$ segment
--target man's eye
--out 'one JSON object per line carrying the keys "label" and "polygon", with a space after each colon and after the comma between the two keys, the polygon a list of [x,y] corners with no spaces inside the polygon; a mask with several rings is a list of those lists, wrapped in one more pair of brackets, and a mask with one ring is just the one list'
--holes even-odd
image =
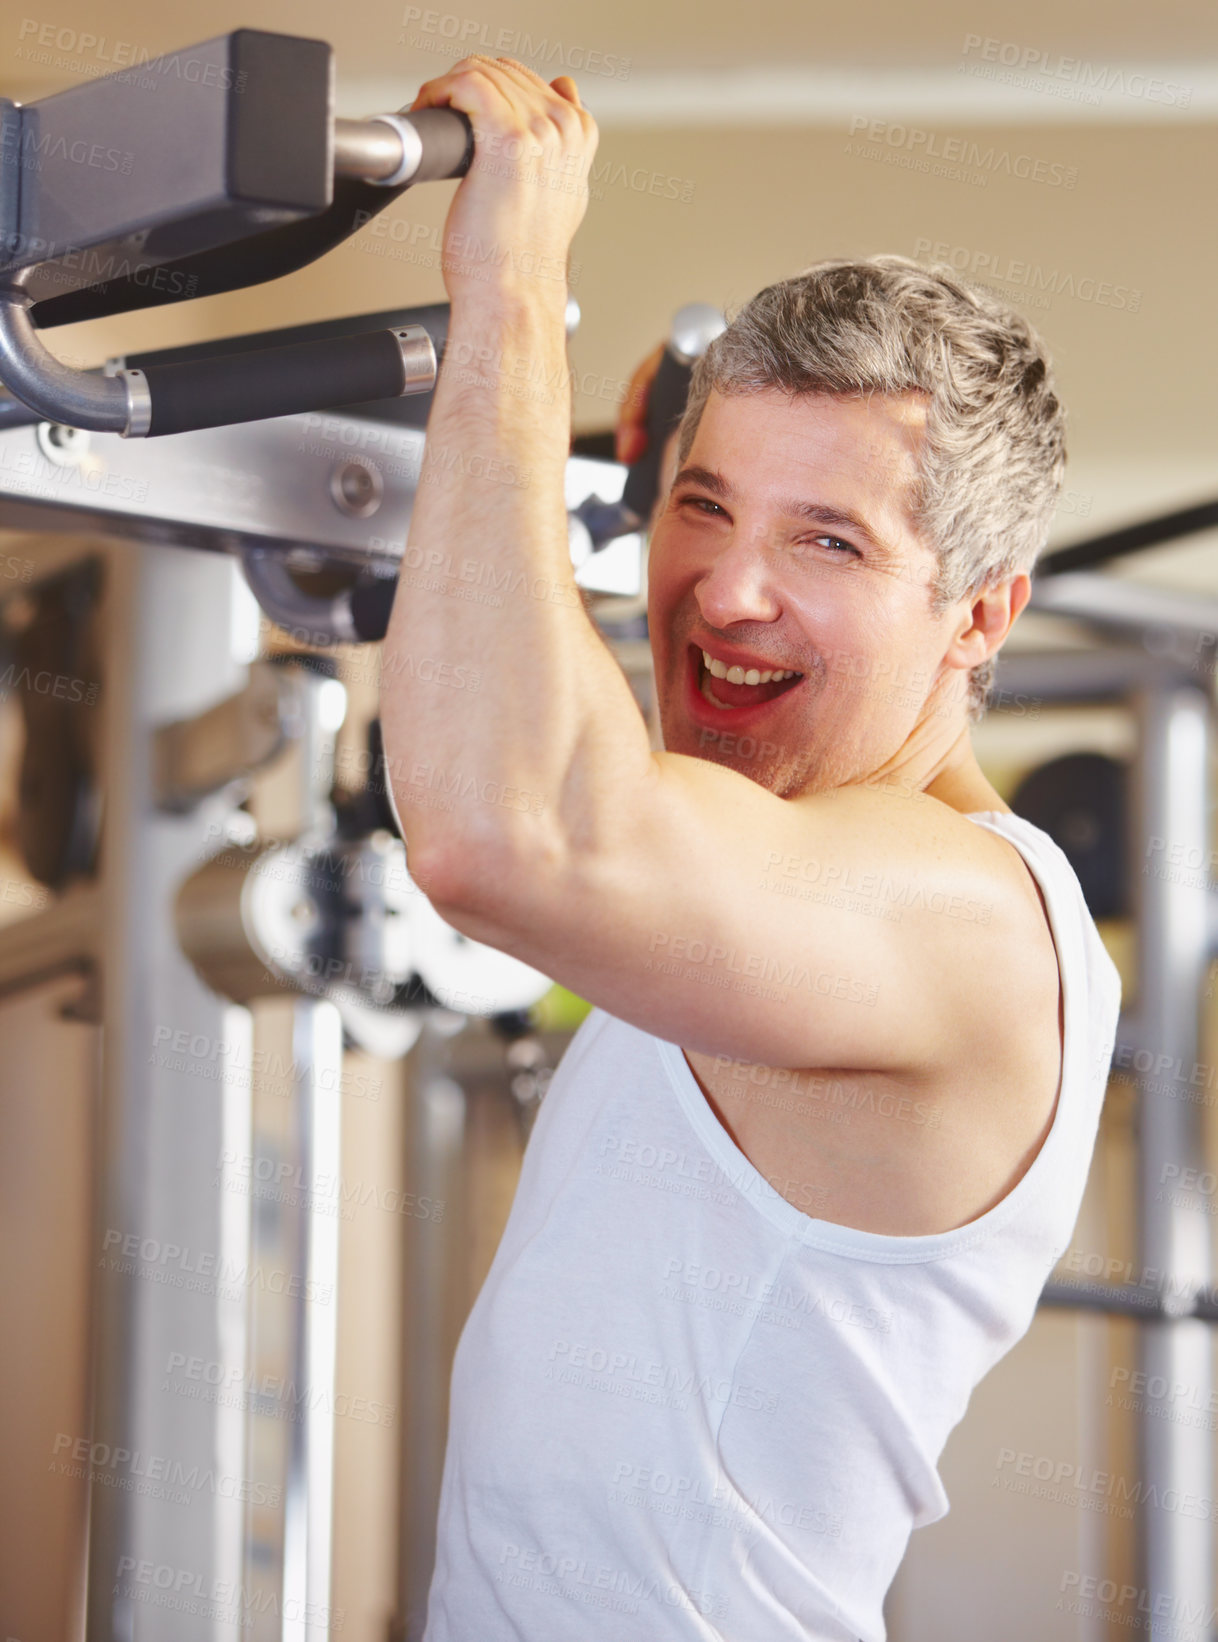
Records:
{"label": "man's eye", "polygon": [[860,551],[851,544],[833,536],[824,535],[812,539],[818,543],[830,543],[834,549],[839,549],[846,553],[861,557]]}
{"label": "man's eye", "polygon": [[[828,543],[836,551],[862,559],[862,553],[851,544],[839,538],[827,534],[810,539],[816,543]],[[677,505],[682,506],[688,504],[700,509],[712,509],[718,514],[726,515],[718,503],[710,499],[694,495],[685,495],[677,498]]]}

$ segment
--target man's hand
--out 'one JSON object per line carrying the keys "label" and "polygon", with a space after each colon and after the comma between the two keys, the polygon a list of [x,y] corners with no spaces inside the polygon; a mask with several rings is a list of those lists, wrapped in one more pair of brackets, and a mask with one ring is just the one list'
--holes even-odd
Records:
{"label": "man's hand", "polygon": [[567,260],[571,243],[588,203],[588,175],[599,137],[595,120],[582,105],[574,81],[562,75],[549,84],[516,60],[474,55],[422,86],[411,110],[447,105],[468,114],[474,129],[475,156],[453,199],[444,228],[443,277],[451,301],[497,291],[546,290],[547,281],[564,310],[567,296]]}

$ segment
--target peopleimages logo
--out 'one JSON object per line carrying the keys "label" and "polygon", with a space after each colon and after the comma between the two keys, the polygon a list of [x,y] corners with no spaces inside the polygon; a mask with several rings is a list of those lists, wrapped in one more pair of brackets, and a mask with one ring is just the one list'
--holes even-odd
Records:
{"label": "peopleimages logo", "polygon": [[1098,63],[1018,43],[969,33],[965,37],[960,71],[1041,91],[1060,90],[1064,87],[1077,88],[1085,102],[1098,103],[1103,93],[1115,93],[1180,108],[1191,105],[1192,87],[1132,67]]}
{"label": "peopleimages logo", "polygon": [[569,44],[544,36],[539,38],[515,28],[501,27],[492,34],[490,26],[482,20],[407,4],[402,13],[401,28],[418,30],[414,35],[400,34],[398,43],[463,58],[476,53],[511,56],[539,71],[542,66],[550,79],[560,72],[577,72],[622,79],[629,76],[631,59],[579,45]]}
{"label": "peopleimages logo", "polygon": [[1066,1570],[1061,1577],[1058,1610],[1108,1619],[1126,1629],[1150,1629],[1139,1615],[1172,1621],[1173,1632],[1163,1626],[1162,1635],[1172,1634],[1175,1642],[1206,1642],[1218,1620],[1218,1607],[1177,1597],[1166,1591],[1157,1591],[1074,1570]]}
{"label": "peopleimages logo", "polygon": [[999,1452],[996,1471],[1009,1490],[1130,1519],[1133,1513],[1128,1503],[1155,1508],[1211,1523],[1218,1518],[1213,1499],[1171,1487],[1162,1488],[1139,1478],[1131,1482],[1123,1476],[1075,1461],[1003,1448]]}
{"label": "peopleimages logo", "polygon": [[[862,115],[851,116],[849,136],[856,141],[847,144],[846,154],[867,159],[883,159],[909,169],[958,181],[985,185],[990,175],[1002,175],[1072,191],[1078,182],[1078,166],[1000,147],[990,142]],[[897,162],[896,155],[906,156]]]}
{"label": "peopleimages logo", "polygon": [[972,278],[994,280],[1000,284],[1021,287],[1042,299],[1041,305],[1046,306],[1052,297],[1062,295],[1101,306],[1134,313],[1140,311],[1141,291],[1113,282],[1054,268],[1045,269],[1041,264],[1007,256],[993,250],[984,250],[919,238],[914,247],[913,260],[945,265]]}
{"label": "peopleimages logo", "polygon": [[246,1479],[166,1456],[57,1432],[52,1449],[53,1465],[60,1473],[186,1505],[196,1492],[203,1491],[219,1497],[272,1507],[281,1504],[282,1488]]}

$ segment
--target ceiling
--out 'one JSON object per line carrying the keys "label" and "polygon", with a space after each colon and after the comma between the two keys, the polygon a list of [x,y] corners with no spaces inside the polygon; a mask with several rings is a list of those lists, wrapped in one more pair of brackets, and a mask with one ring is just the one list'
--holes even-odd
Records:
{"label": "ceiling", "polygon": [[[973,121],[1021,116],[1036,123],[1213,118],[1218,110],[1218,10],[1211,0],[1179,0],[1152,6],[1141,0],[1037,0],[979,8],[974,0],[866,0],[853,6],[760,3],[743,10],[734,0],[702,0],[695,10],[648,0],[625,0],[605,9],[558,0],[523,0],[509,7],[457,0],[448,9],[398,0],[366,0],[339,13],[328,0],[221,0],[199,16],[142,0],[57,0],[53,20],[12,14],[6,26],[4,93],[22,102],[243,25],[322,38],[335,46],[340,113],[357,113],[410,100],[421,81],[442,73],[458,57],[477,51],[514,56],[549,78],[569,71],[602,125],[808,122],[839,117],[844,108],[956,111]],[[1149,89],[1136,75],[1151,74],[1176,91]]]}

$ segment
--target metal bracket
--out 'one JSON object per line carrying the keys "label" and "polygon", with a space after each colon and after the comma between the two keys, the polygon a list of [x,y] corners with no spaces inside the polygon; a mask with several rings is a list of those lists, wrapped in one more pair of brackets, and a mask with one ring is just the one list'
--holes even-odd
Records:
{"label": "metal bracket", "polygon": [[200,716],[166,725],[157,732],[154,747],[156,797],[160,809],[181,813],[194,809],[203,798],[239,778],[249,776],[272,760],[289,739],[290,725],[300,716],[300,679],[293,672],[265,660],[251,663],[247,686]]}

